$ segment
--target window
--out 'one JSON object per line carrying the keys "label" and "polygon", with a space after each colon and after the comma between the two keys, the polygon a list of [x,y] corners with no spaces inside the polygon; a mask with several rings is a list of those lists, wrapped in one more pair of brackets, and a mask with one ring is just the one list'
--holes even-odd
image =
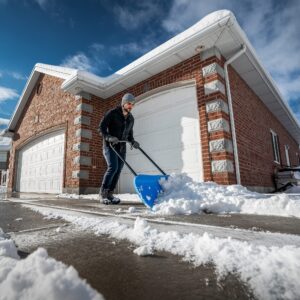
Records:
{"label": "window", "polygon": [[287,166],[290,166],[290,162],[289,151],[289,146],[287,145],[285,145],[285,149],[286,163]]}
{"label": "window", "polygon": [[271,135],[273,150],[274,158],[274,162],[278,163],[279,165],[280,163],[280,158],[279,143],[278,136],[275,132],[271,130]]}

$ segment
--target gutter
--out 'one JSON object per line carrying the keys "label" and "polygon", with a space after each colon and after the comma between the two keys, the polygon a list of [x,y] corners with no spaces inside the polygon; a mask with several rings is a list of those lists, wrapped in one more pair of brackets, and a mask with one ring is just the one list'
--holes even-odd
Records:
{"label": "gutter", "polygon": [[225,76],[226,89],[228,101],[229,108],[229,112],[231,127],[231,131],[233,140],[233,144],[234,158],[235,164],[236,178],[237,184],[241,184],[240,172],[239,163],[238,150],[236,136],[235,125],[233,109],[232,103],[232,99],[230,85],[228,73],[228,65],[230,64],[244,53],[246,52],[246,47],[243,43],[241,51],[240,50],[225,62],[224,66]]}

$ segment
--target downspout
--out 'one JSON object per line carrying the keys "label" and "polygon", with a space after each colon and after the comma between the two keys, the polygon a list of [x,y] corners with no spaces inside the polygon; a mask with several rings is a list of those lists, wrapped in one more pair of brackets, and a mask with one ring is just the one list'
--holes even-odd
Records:
{"label": "downspout", "polygon": [[241,51],[240,50],[225,62],[224,66],[226,87],[228,102],[229,110],[229,114],[231,126],[231,130],[233,142],[233,147],[235,164],[236,178],[237,184],[241,184],[240,172],[239,163],[238,151],[237,144],[235,126],[234,115],[233,111],[232,100],[230,85],[228,73],[228,65],[230,64],[240,56],[246,51],[246,47],[243,43]]}

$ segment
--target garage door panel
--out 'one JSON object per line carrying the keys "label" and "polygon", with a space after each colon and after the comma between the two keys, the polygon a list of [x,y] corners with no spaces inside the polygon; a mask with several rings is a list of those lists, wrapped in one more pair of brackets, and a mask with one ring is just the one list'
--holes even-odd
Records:
{"label": "garage door panel", "polygon": [[157,131],[163,128],[172,128],[172,127],[185,124],[185,122],[193,122],[195,119],[198,123],[198,116],[196,117],[185,111],[193,108],[188,105],[183,105],[183,106],[172,108],[162,111],[159,109],[157,109],[155,114],[151,115],[147,115],[146,117],[142,118],[137,118],[138,112],[134,112],[135,120],[135,124],[143,123],[143,127],[135,126],[134,129],[135,135],[138,136],[143,132],[145,134],[150,131]]}
{"label": "garage door panel", "polygon": [[[184,172],[197,181],[203,181],[202,156],[200,137],[199,114],[198,110],[195,86],[187,86],[170,90],[154,95],[141,102],[137,103],[133,111],[135,119],[134,134],[134,138],[140,143],[142,148],[166,173],[180,173]],[[127,153],[127,160],[136,172],[140,174],[159,174],[159,172],[152,163],[147,160],[139,150],[130,150],[128,146]],[[133,177],[129,169],[125,166],[122,172],[119,183],[119,191],[124,193],[129,192],[134,192],[132,181]]]}
{"label": "garage door panel", "polygon": [[64,142],[65,136],[64,132],[61,131],[53,133],[38,138],[27,145],[19,151],[18,159],[17,178],[17,182],[16,189],[21,192],[57,193],[62,192],[63,169],[64,147]]}

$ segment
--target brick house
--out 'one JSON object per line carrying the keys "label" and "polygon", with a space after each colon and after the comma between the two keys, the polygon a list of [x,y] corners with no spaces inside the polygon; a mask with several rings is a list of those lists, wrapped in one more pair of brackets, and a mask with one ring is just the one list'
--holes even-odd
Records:
{"label": "brick house", "polygon": [[[97,131],[98,124],[105,111],[117,105],[125,92],[131,92],[138,98],[133,112],[135,118],[134,137],[166,173],[185,172],[197,181],[214,181],[221,184],[241,184],[253,190],[266,192],[274,189],[272,175],[275,167],[299,164],[299,152],[300,130],[298,122],[282,97],[270,75],[263,67],[248,39],[231,12],[225,10],[212,13],[188,29],[106,78],[101,78],[85,71],[36,63],[4,135],[13,137],[9,166],[8,191],[59,193],[94,193],[98,191],[106,166],[102,153],[102,141]],[[157,173],[137,150],[128,150],[127,159],[138,173]],[[121,176],[118,189],[120,193],[132,192],[132,175],[125,166]]]}

